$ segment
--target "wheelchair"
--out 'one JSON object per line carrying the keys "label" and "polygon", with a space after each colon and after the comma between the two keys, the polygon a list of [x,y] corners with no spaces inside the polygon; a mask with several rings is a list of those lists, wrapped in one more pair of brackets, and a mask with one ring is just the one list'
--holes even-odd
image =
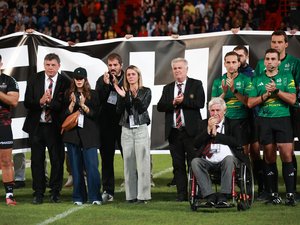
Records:
{"label": "wheelchair", "polygon": [[[233,155],[238,159],[238,163],[234,170],[232,174],[232,188],[231,193],[232,201],[227,208],[234,207],[236,206],[238,211],[244,211],[251,208],[254,200],[254,180],[253,173],[249,157],[245,155],[241,152],[238,152]],[[202,204],[204,200],[201,197],[200,189],[196,179],[191,168],[190,167],[188,178],[188,195],[190,206],[192,211],[197,211],[198,208],[206,208],[208,207]],[[213,171],[213,173],[210,173],[210,177],[213,184],[214,184],[217,192],[217,187],[220,183],[220,171]]]}

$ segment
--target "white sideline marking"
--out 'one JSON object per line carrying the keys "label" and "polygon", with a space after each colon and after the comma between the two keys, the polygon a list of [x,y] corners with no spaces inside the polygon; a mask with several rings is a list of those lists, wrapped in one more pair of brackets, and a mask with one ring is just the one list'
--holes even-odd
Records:
{"label": "white sideline marking", "polygon": [[36,224],[39,225],[45,225],[49,224],[66,217],[67,216],[73,213],[86,207],[92,206],[88,204],[85,204],[81,206],[77,206],[66,211],[53,217],[46,220],[41,223]]}
{"label": "white sideline marking", "polygon": [[[77,207],[79,206],[70,209],[64,212],[46,220],[41,223],[36,224],[39,225],[45,225],[50,224],[56,221],[66,217],[67,216],[73,213],[86,207],[92,206],[88,204],[84,204],[84,205]],[[166,169],[154,174],[153,177],[154,178],[156,178],[164,174],[172,171],[173,169],[173,167],[170,167]],[[124,190],[123,186],[122,188],[115,192],[120,192],[124,191]]]}

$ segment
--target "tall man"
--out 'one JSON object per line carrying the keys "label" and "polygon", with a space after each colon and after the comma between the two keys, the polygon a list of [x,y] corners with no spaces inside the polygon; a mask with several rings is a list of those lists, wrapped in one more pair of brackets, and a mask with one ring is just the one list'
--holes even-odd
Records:
{"label": "tall man", "polygon": [[197,129],[197,121],[201,119],[200,109],[204,107],[205,100],[205,96],[201,80],[190,79],[187,75],[188,69],[188,63],[186,59],[182,58],[174,58],[171,63],[173,75],[175,81],[164,86],[162,95],[158,103],[157,108],[159,112],[165,112],[165,138],[168,139],[176,183],[177,191],[177,201],[187,201],[187,170],[185,160],[187,155],[188,167],[190,163],[194,156],[193,138],[195,137]]}
{"label": "tall man", "polygon": [[[279,71],[283,71],[292,74],[298,94],[297,93],[298,98],[296,104],[290,107],[294,137],[298,137],[300,141],[300,104],[299,106],[300,98],[299,90],[300,80],[300,60],[293,56],[287,53],[286,50],[288,47],[288,37],[285,31],[277,30],[272,33],[271,38],[270,47],[277,50],[280,55],[280,60]],[[257,64],[255,71],[255,76],[264,75],[266,68],[264,64],[264,59],[261,59]],[[294,175],[295,181],[294,183],[295,187],[296,192],[297,178],[297,161],[294,153],[293,155],[293,161],[295,176]]]}
{"label": "tall man", "polygon": [[233,51],[226,53],[224,60],[224,65],[226,69],[226,73],[220,77],[214,80],[212,88],[212,97],[219,97],[223,98],[227,106],[227,110],[225,116],[228,121],[229,130],[231,131],[230,135],[235,136],[240,144],[240,145],[244,147],[245,152],[249,151],[248,150],[249,138],[249,120],[248,122],[249,111],[247,105],[247,95],[246,90],[250,87],[251,79],[238,71],[240,65],[240,61],[239,57],[237,53]]}
{"label": "tall man", "polygon": [[[0,75],[0,161],[2,172],[2,179],[3,183],[6,193],[6,205],[16,205],[16,202],[13,196],[14,180],[14,173],[12,160],[12,156],[13,138],[11,126],[11,107],[16,107],[18,103],[19,95],[19,88],[17,83],[15,79],[2,73]],[[0,54],[0,70],[3,64],[2,61],[2,57]]]}
{"label": "tall man", "polygon": [[283,165],[282,167],[284,180],[286,187],[286,205],[295,206],[294,187],[294,169],[292,161],[293,149],[293,133],[290,115],[289,106],[295,104],[296,100],[296,91],[293,77],[291,73],[280,69],[279,67],[280,61],[280,55],[277,50],[271,48],[266,51],[264,59],[264,63],[266,68],[265,73],[255,77],[253,81],[253,85],[250,89],[249,93],[248,106],[251,108],[259,104],[258,119],[258,126],[260,133],[260,138],[259,142],[264,146],[264,156],[266,164],[266,169],[267,181],[270,193],[270,198],[268,202],[274,204],[281,204],[281,199],[278,193],[278,176],[276,162],[276,149],[278,148]]}
{"label": "tall man", "polygon": [[122,153],[121,140],[121,126],[119,125],[120,117],[121,115],[116,112],[117,97],[117,93],[114,88],[113,84],[113,80],[116,79],[120,88],[123,86],[124,72],[122,69],[122,59],[120,55],[116,53],[111,53],[108,57],[107,61],[108,71],[97,80],[96,87],[102,107],[99,115],[100,139],[101,145],[100,150],[102,166],[102,177],[103,191],[102,198],[104,202],[109,201],[113,201],[114,193],[115,189],[114,166],[114,158],[116,146],[116,142]]}
{"label": "tall man", "polygon": [[[261,201],[264,197],[265,192],[264,181],[264,162],[261,158],[260,153],[260,146],[258,140],[258,132],[256,119],[257,115],[257,112],[258,108],[256,107],[251,110],[250,116],[249,114],[250,138],[250,145],[248,150],[252,161],[253,167],[254,176],[256,180],[258,187],[258,195],[257,199]],[[242,45],[238,45],[232,50],[237,53],[240,59],[240,67],[239,67],[237,72],[242,73],[252,79],[254,75],[254,71],[252,67],[247,63],[247,61],[249,57],[249,52],[246,46]]]}
{"label": "tall man", "polygon": [[62,187],[63,175],[64,148],[60,133],[61,129],[62,119],[63,101],[65,92],[69,85],[69,80],[58,72],[60,65],[60,57],[54,53],[50,53],[45,56],[44,61],[44,71],[38,73],[32,76],[27,85],[24,104],[28,110],[28,114],[24,123],[23,130],[29,134],[29,139],[31,150],[31,164],[33,196],[34,196],[32,204],[42,204],[46,185],[45,168],[44,164],[45,160],[45,148],[47,147],[49,154],[51,166],[51,172],[49,184],[51,196],[50,197],[50,201],[56,203],[60,202],[60,192]]}

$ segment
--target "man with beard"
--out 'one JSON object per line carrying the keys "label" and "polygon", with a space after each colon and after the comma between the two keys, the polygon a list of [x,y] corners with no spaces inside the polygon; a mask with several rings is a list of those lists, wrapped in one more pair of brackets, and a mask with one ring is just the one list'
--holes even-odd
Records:
{"label": "man with beard", "polygon": [[103,195],[102,193],[103,202],[113,201],[115,188],[114,167],[114,158],[116,146],[116,143],[122,154],[121,139],[121,127],[119,124],[120,118],[120,114],[116,113],[117,97],[117,93],[113,85],[113,81],[117,80],[118,85],[120,88],[123,86],[124,72],[122,69],[122,59],[120,55],[116,53],[111,53],[107,58],[108,72],[105,72],[97,81],[96,86],[96,90],[99,96],[101,106],[101,110],[99,116],[100,140],[101,145],[100,150],[102,165],[102,177]]}

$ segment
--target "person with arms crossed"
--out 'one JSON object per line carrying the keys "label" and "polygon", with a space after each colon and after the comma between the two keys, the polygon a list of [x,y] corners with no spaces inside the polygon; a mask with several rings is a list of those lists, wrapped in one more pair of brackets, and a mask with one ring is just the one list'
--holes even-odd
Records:
{"label": "person with arms crossed", "polygon": [[60,203],[60,192],[62,187],[63,177],[64,149],[61,134],[60,135],[63,113],[63,102],[64,94],[68,87],[70,82],[69,79],[58,72],[60,65],[60,59],[58,55],[54,53],[49,53],[44,58],[44,71],[38,73],[31,76],[26,88],[24,104],[28,111],[28,113],[23,126],[23,130],[29,134],[29,142],[31,149],[31,166],[33,195],[34,197],[32,203],[35,204],[42,204],[46,188],[45,165],[45,151],[47,146],[51,165],[51,171],[49,185],[50,189],[50,202],[56,203]]}
{"label": "person with arms crossed", "polygon": [[122,126],[121,142],[123,147],[124,168],[125,186],[126,200],[130,203],[147,203],[147,201],[151,199],[151,181],[150,154],[150,140],[147,126],[150,124],[150,118],[147,110],[151,101],[151,90],[148,88],[143,86],[141,73],[140,69],[133,65],[130,65],[125,72],[123,87],[119,88],[117,81],[115,83],[115,88],[120,97],[117,106],[117,112],[121,113],[120,125]]}
{"label": "person with arms crossed", "polygon": [[[2,173],[2,180],[6,193],[6,205],[17,205],[13,195],[14,183],[14,169],[12,161],[13,136],[11,125],[12,121],[11,116],[11,108],[17,106],[19,97],[19,89],[18,84],[15,79],[1,72],[0,77],[0,139],[0,161]],[[2,60],[2,56],[0,54],[0,70],[3,64]]]}
{"label": "person with arms crossed", "polygon": [[278,149],[283,164],[282,168],[286,189],[286,199],[285,204],[291,206],[295,206],[296,204],[294,193],[294,168],[292,160],[293,152],[293,133],[289,108],[289,106],[295,104],[296,100],[296,92],[294,80],[291,73],[279,69],[280,59],[280,53],[275,49],[272,48],[265,51],[264,63],[266,68],[265,74],[255,77],[249,92],[248,107],[252,108],[258,105],[259,106],[258,117],[258,126],[260,133],[260,138],[259,142],[263,145],[264,151],[264,157],[266,165],[267,186],[269,189],[270,194],[269,199],[266,203],[281,204],[281,199],[278,193],[278,175],[276,163],[276,149]]}
{"label": "person with arms crossed", "polygon": [[169,142],[169,144],[177,190],[177,201],[187,201],[187,176],[186,157],[187,159],[187,165],[190,166],[190,162],[194,157],[194,151],[193,140],[196,134],[197,128],[197,121],[202,119],[200,112],[200,109],[204,107],[205,99],[205,95],[201,81],[187,77],[188,67],[188,63],[186,59],[182,58],[174,58],[171,63],[173,76],[175,81],[172,82],[164,86],[162,95],[158,103],[157,108],[158,112],[165,112],[165,137]]}

